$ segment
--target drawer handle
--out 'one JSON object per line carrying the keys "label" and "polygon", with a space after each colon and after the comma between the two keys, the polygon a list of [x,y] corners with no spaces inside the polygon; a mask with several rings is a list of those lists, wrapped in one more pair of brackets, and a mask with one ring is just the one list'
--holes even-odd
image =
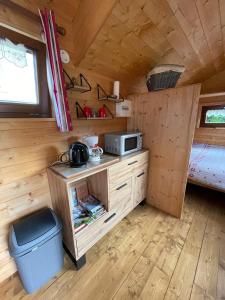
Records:
{"label": "drawer handle", "polygon": [[144,175],[146,173],[144,172],[143,172],[138,175],[136,176],[139,177],[140,177]]}
{"label": "drawer handle", "polygon": [[128,165],[132,165],[138,162],[137,160],[135,161],[134,161],[130,163],[128,163]]}
{"label": "drawer handle", "polygon": [[120,190],[121,189],[127,185],[127,183],[126,183],[122,185],[117,188],[116,189],[116,190]]}
{"label": "drawer handle", "polygon": [[116,213],[113,213],[110,217],[105,220],[104,223],[105,223],[109,222],[112,218],[116,216]]}

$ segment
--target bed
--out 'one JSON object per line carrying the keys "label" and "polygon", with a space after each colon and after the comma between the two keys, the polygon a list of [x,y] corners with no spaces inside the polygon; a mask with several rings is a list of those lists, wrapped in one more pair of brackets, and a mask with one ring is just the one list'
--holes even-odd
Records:
{"label": "bed", "polygon": [[225,147],[221,146],[205,144],[197,144],[193,144],[189,163],[189,167],[188,182],[202,186],[225,192]]}

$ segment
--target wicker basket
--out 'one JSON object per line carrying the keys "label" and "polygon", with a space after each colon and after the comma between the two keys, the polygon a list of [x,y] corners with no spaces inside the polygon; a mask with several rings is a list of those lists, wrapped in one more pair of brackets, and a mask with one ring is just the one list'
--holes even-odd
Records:
{"label": "wicker basket", "polygon": [[146,81],[147,87],[149,92],[154,91],[160,90],[162,89],[173,88],[175,87],[178,80],[185,69],[184,66],[172,65],[160,65],[155,67],[152,71],[148,73],[147,78],[147,83]]}

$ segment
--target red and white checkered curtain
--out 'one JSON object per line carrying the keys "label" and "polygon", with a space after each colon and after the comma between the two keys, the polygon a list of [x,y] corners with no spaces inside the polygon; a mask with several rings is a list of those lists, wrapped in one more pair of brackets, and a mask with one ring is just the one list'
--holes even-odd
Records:
{"label": "red and white checkered curtain", "polygon": [[61,132],[67,132],[72,130],[72,123],[70,114],[68,101],[65,82],[59,46],[56,27],[55,17],[53,11],[49,11],[45,9],[46,10],[39,10],[39,12],[44,32],[44,37],[46,45],[47,51],[47,72],[49,91],[55,112],[55,115],[58,127]]}

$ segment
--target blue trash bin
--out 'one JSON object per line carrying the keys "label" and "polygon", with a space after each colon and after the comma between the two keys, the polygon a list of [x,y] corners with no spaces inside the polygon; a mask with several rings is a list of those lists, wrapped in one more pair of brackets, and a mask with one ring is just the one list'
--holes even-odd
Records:
{"label": "blue trash bin", "polygon": [[62,245],[62,226],[54,211],[49,208],[45,208],[23,218],[11,225],[9,236],[9,250],[11,255],[15,260],[19,274],[25,290],[29,293],[33,293],[46,283],[62,269],[63,265],[63,259],[64,253]]}

